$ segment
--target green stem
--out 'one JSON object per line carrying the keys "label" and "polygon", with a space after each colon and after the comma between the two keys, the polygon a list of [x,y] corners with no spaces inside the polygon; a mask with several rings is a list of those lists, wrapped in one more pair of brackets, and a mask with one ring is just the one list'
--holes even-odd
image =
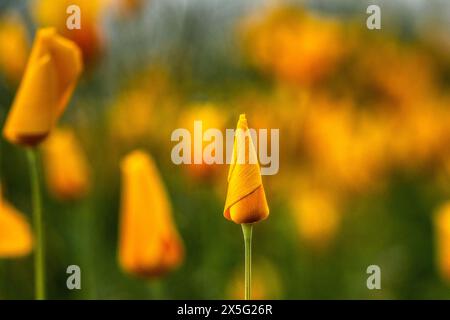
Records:
{"label": "green stem", "polygon": [[164,283],[161,282],[163,281],[159,279],[155,279],[147,284],[148,288],[148,293],[150,301],[151,300],[157,300],[166,299],[165,296]]}
{"label": "green stem", "polygon": [[29,165],[32,197],[33,217],[33,221],[35,236],[35,244],[34,265],[35,287],[35,300],[45,300],[45,269],[44,234],[41,199],[41,193],[40,189],[38,168],[37,153],[36,149],[32,148],[27,150],[27,157]]}
{"label": "green stem", "polygon": [[251,256],[252,234],[252,229],[253,225],[251,224],[241,224],[243,232],[244,237],[245,249],[245,300],[250,300],[251,298]]}
{"label": "green stem", "polygon": [[82,219],[82,225],[80,226],[80,230],[85,230],[84,242],[82,246],[83,253],[82,254],[83,265],[86,271],[87,289],[85,289],[85,297],[88,299],[96,299],[95,284],[95,261],[96,257],[95,252],[95,244],[93,235],[95,234],[95,220],[94,213],[92,209],[91,201],[83,203],[83,208],[81,213]]}

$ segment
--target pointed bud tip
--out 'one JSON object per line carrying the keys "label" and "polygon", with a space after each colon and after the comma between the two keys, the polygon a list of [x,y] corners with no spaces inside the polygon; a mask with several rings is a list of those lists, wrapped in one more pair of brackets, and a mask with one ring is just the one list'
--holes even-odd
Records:
{"label": "pointed bud tip", "polygon": [[248,125],[247,121],[246,116],[245,114],[240,114],[239,119],[237,124],[237,128],[240,129],[246,130],[248,129]]}

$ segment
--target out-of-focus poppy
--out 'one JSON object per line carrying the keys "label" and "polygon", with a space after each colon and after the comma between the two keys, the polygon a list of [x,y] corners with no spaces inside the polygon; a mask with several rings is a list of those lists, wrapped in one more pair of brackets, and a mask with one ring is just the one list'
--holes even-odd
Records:
{"label": "out-of-focus poppy", "polygon": [[129,273],[145,277],[156,277],[162,275],[178,266],[182,262],[184,249],[172,218],[171,208],[167,194],[153,160],[147,153],[137,150],[127,155],[121,163],[122,175],[122,188],[119,251],[119,262],[123,269]]}

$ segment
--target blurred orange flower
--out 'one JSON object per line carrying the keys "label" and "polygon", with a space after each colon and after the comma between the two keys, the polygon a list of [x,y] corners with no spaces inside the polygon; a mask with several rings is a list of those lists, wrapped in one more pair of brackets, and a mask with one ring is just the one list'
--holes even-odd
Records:
{"label": "blurred orange flower", "polygon": [[393,133],[392,138],[389,142],[389,149],[392,156],[399,166],[406,168],[420,168],[425,165],[435,163],[440,159],[445,157],[450,141],[450,128],[448,127],[449,111],[436,105],[436,102],[430,101],[421,101],[417,104],[409,105],[407,109],[401,110],[392,116],[392,131]]}
{"label": "blurred orange flower", "polygon": [[[204,132],[209,129],[215,129],[222,130],[225,128],[226,116],[219,106],[213,103],[199,103],[188,106],[186,111],[182,112],[179,121],[181,127],[190,131],[192,138],[196,134],[194,131],[194,121],[201,121],[203,133]],[[188,172],[192,177],[202,179],[210,179],[216,177],[220,168],[220,165],[214,164],[208,164],[211,159],[205,158],[210,154],[204,154],[204,148],[211,142],[205,142],[202,136],[202,148],[192,148],[191,153],[191,163],[185,166]],[[199,164],[194,164],[194,158],[198,156],[202,157],[203,161]],[[215,152],[219,152],[216,149]]]}
{"label": "blurred orange flower", "polygon": [[309,245],[318,249],[325,248],[334,238],[339,229],[341,217],[337,200],[329,191],[315,187],[301,188],[292,198],[294,209],[294,218],[301,238]]}
{"label": "blurred orange flower", "polygon": [[111,133],[115,139],[131,145],[135,142],[145,139],[144,141],[150,140],[154,122],[154,100],[148,92],[141,89],[133,89],[125,91],[120,95],[116,102],[111,109],[110,117]]}
{"label": "blurred orange flower", "polygon": [[0,68],[4,73],[7,79],[14,84],[19,82],[25,68],[29,52],[30,46],[27,36],[26,29],[20,18],[12,15],[6,17],[2,17],[0,24]]}
{"label": "blurred orange flower", "polygon": [[[236,134],[234,144],[232,161],[230,165],[228,179],[228,188],[226,201],[224,211],[224,217],[238,224],[247,223],[253,223],[267,218],[269,214],[269,210],[261,177],[260,168],[257,158],[255,146],[252,140],[245,115],[241,114],[238,121],[236,133],[240,129],[245,139],[241,141]],[[245,146],[238,146],[239,142],[243,142]],[[250,159],[256,159],[256,163],[251,163]],[[244,156],[240,153],[244,151]],[[242,159],[246,161],[238,161]]]}
{"label": "blurred orange flower", "polygon": [[355,57],[355,65],[354,70],[357,74],[356,79],[357,83],[365,86],[360,90],[365,90],[370,89],[377,94],[377,99],[384,99],[391,103],[397,108],[406,108],[411,104],[426,97],[435,92],[436,87],[436,81],[435,68],[430,57],[413,46],[400,45],[395,39],[375,38],[364,34],[366,41],[359,44],[360,50]]}
{"label": "blurred orange flower", "polygon": [[130,273],[146,277],[154,277],[159,276],[177,267],[183,259],[184,251],[181,240],[172,219],[171,208],[167,194],[156,167],[150,155],[142,151],[137,150],[132,152],[125,157],[121,163],[122,175],[122,185],[121,216],[119,240],[119,261],[123,269]]}
{"label": "blurred orange flower", "polygon": [[442,206],[438,208],[434,216],[434,222],[436,245],[436,255],[438,267],[440,272],[442,276],[446,281],[450,281],[450,202],[445,202]]}
{"label": "blurred orange flower", "polygon": [[161,147],[171,146],[165,143],[167,138],[173,130],[172,121],[176,121],[179,108],[179,102],[177,97],[177,93],[169,73],[163,65],[155,64],[148,66],[143,66],[141,71],[131,77],[126,83],[115,99],[113,104],[107,113],[110,135],[113,142],[116,147],[122,144],[127,147],[134,147],[137,145],[146,145],[150,142],[154,142]]}
{"label": "blurred orange flower", "polygon": [[58,35],[54,29],[49,28],[38,30],[26,70],[3,129],[3,133],[6,139],[13,143],[31,146],[38,144],[46,137],[64,111],[75,87],[78,78],[82,70],[81,54],[77,46],[72,42]]}
{"label": "blurred orange flower", "polygon": [[252,16],[244,22],[242,30],[244,42],[252,62],[260,69],[273,75],[280,80],[307,85],[315,83],[330,74],[336,67],[344,54],[343,37],[341,27],[337,21],[329,18],[315,16],[308,14],[299,8],[290,6],[277,6],[256,16]]}
{"label": "blurred orange flower", "polygon": [[0,258],[9,258],[27,255],[32,252],[33,242],[33,238],[30,226],[23,214],[21,213],[5,200],[3,198],[0,189]]}
{"label": "blurred orange flower", "polygon": [[[103,43],[103,36],[100,29],[100,15],[103,8],[109,4],[110,0],[60,0],[56,1],[52,0],[39,0],[32,3],[32,11],[37,24],[41,27],[54,27],[61,34],[76,43],[82,51],[83,55],[83,60],[86,65],[91,65],[102,51]],[[66,11],[70,5],[76,5],[80,8],[81,14],[81,29],[67,29],[66,21],[69,16]]]}
{"label": "blurred orange flower", "polygon": [[86,157],[73,131],[67,128],[56,128],[43,145],[43,161],[47,185],[52,194],[58,198],[67,200],[80,198],[86,194],[89,188],[89,168]]}
{"label": "blurred orange flower", "polygon": [[386,161],[387,142],[390,138],[390,132],[383,118],[376,114],[354,111],[351,103],[322,100],[317,100],[305,119],[304,138],[306,154],[310,159],[314,169],[333,184],[348,191],[357,192],[365,191],[377,186],[385,171]]}

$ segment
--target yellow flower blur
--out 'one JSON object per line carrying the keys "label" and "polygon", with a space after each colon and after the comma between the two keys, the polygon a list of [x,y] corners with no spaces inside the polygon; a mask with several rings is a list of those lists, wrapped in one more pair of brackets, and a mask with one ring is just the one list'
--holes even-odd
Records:
{"label": "yellow flower blur", "polygon": [[182,243],[172,219],[171,208],[167,194],[156,167],[150,155],[142,151],[137,150],[132,152],[125,157],[121,163],[122,177],[121,214],[119,241],[119,261],[123,269],[129,273],[144,277],[155,277],[160,276],[178,266],[183,259],[184,251]]}
{"label": "yellow flower blur", "polygon": [[74,43],[58,35],[54,29],[49,28],[38,30],[26,70],[3,129],[4,137],[12,143],[31,146],[38,144],[46,137],[64,111],[75,87],[78,78],[82,70],[82,63],[80,51]]}
{"label": "yellow flower blur", "polygon": [[444,204],[439,208],[435,214],[434,218],[434,222],[436,245],[436,255],[438,267],[440,272],[442,276],[446,281],[450,281],[450,201]]}
{"label": "yellow flower blur", "polygon": [[[257,159],[255,147],[252,140],[245,115],[241,113],[237,126],[237,132],[242,131],[246,139],[241,141],[245,143],[244,148],[238,146],[239,140],[237,136],[235,137],[232,162],[230,166],[228,178],[228,188],[226,201],[224,211],[224,216],[228,219],[238,224],[247,223],[253,223],[267,218],[269,214],[269,210],[262,181],[259,163],[250,163],[251,158]],[[246,159],[243,163],[237,159]],[[239,153],[245,151],[245,156]]]}
{"label": "yellow flower blur", "polygon": [[[192,136],[196,134],[194,130],[194,121],[201,121],[203,131],[210,129],[217,129],[221,130],[225,128],[225,122],[226,116],[218,106],[210,102],[205,103],[198,103],[190,106],[186,111],[181,114],[180,123],[180,127],[186,128],[190,131]],[[202,148],[193,148],[191,155],[191,163],[185,166],[191,177],[208,180],[215,177],[218,173],[220,166],[211,162],[210,155],[203,152],[208,143],[204,140],[202,140]],[[202,163],[196,164],[194,160],[198,156],[203,159]],[[214,150],[214,152],[219,152],[218,150]]]}
{"label": "yellow flower blur", "polygon": [[5,75],[6,78],[12,83],[17,83],[19,82],[25,68],[29,51],[29,45],[26,32],[26,28],[20,18],[13,16],[2,19],[0,26],[0,68]]}
{"label": "yellow flower blur", "polygon": [[326,101],[317,101],[305,117],[304,136],[305,153],[310,158],[313,170],[323,177],[327,184],[333,184],[335,188],[357,193],[375,189],[383,177],[386,165],[387,142],[391,137],[384,119],[374,113],[372,114],[360,112],[354,112],[353,106],[345,101],[333,102],[327,99]]}
{"label": "yellow flower blur", "polygon": [[127,144],[131,144],[137,141],[145,141],[150,139],[153,125],[152,121],[154,113],[152,100],[147,91],[143,90],[127,90],[126,94],[122,94],[111,108],[110,118],[111,130],[114,139],[121,142],[126,142]]}
{"label": "yellow flower blur", "polygon": [[315,83],[329,75],[334,69],[343,56],[342,35],[339,23],[332,19],[310,15],[298,8],[281,5],[254,16],[247,20],[243,28],[244,41],[253,64],[263,71],[273,75],[279,80],[306,85]]}
{"label": "yellow flower blur", "polygon": [[[109,5],[110,0],[60,0],[56,1],[52,0],[39,0],[33,2],[32,11],[37,24],[42,27],[52,27],[65,37],[75,42],[80,48],[83,54],[83,59],[87,65],[93,62],[99,55],[103,46],[102,41],[102,35],[99,26],[99,19],[101,11],[104,6]],[[81,14],[81,22],[80,29],[68,29],[66,25],[66,21],[69,16],[66,11],[70,5],[76,5],[80,8]]]}
{"label": "yellow flower blur", "polygon": [[5,200],[3,198],[0,189],[0,258],[9,258],[27,255],[32,251],[33,243],[33,239],[29,224],[23,214],[21,213]]}
{"label": "yellow flower blur", "polygon": [[67,128],[56,128],[43,145],[43,161],[45,172],[45,176],[48,188],[54,196],[60,199],[76,199],[85,195],[89,188],[89,169],[86,157],[73,131]]}
{"label": "yellow flower blur", "polygon": [[340,216],[336,201],[332,195],[327,191],[313,188],[304,188],[293,198],[295,210],[295,220],[300,237],[309,245],[318,249],[326,247],[334,237],[339,228],[340,220]]}

